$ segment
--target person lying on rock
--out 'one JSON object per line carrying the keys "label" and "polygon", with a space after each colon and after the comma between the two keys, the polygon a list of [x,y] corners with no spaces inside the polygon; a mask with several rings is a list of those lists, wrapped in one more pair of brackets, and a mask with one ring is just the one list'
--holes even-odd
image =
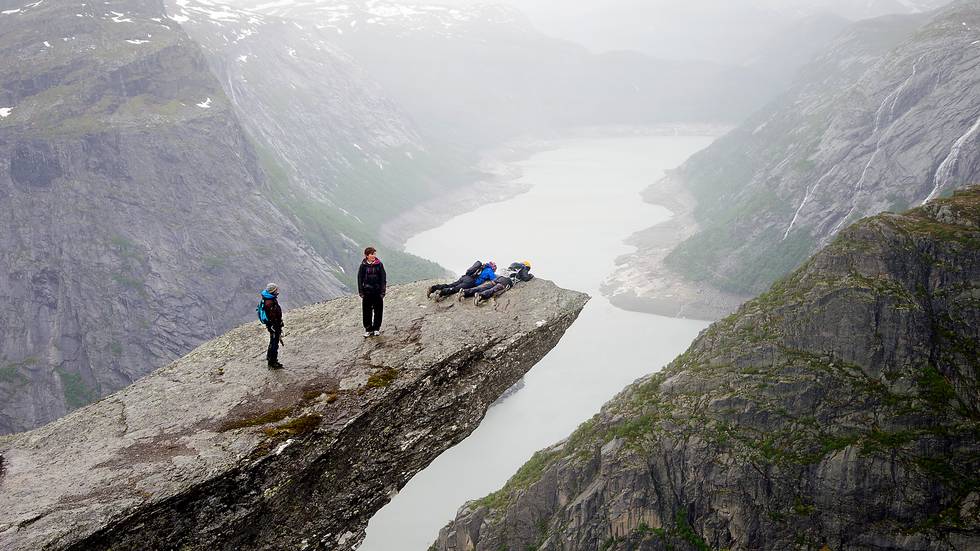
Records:
{"label": "person lying on rock", "polygon": [[530,261],[524,260],[526,261],[512,263],[508,268],[509,275],[515,282],[519,281],[526,282],[531,280],[535,277],[530,273],[531,265]]}
{"label": "person lying on rock", "polygon": [[282,338],[283,325],[281,308],[278,302],[279,286],[274,283],[269,283],[261,293],[261,300],[257,308],[259,320],[265,324],[270,336],[270,340],[267,351],[267,361],[269,369],[280,369],[284,367],[278,360],[278,351]]}
{"label": "person lying on rock", "polygon": [[440,301],[465,289],[471,288],[477,285],[477,279],[485,269],[484,264],[480,261],[476,261],[466,272],[455,281],[451,283],[443,284],[438,284],[430,286],[427,293],[428,298]]}
{"label": "person lying on rock", "polygon": [[474,304],[478,306],[485,301],[498,296],[510,289],[519,281],[530,281],[534,277],[530,272],[531,263],[528,261],[521,263],[513,263],[508,267],[509,274],[496,277],[494,280],[485,282],[479,286],[464,290],[460,294],[458,300],[461,301],[465,298],[474,297]]}
{"label": "person lying on rock", "polygon": [[486,282],[491,281],[497,277],[496,272],[497,266],[494,261],[489,261],[484,266],[475,281],[475,287]]}
{"label": "person lying on rock", "polygon": [[462,291],[458,300],[462,301],[465,298],[474,297],[474,304],[478,306],[483,302],[501,294],[512,287],[514,282],[508,275],[501,275],[476,287]]}
{"label": "person lying on rock", "polygon": [[362,311],[363,325],[365,330],[364,337],[379,336],[383,317],[383,298],[386,293],[386,272],[381,261],[376,255],[377,250],[373,247],[367,247],[364,251],[364,258],[359,268],[357,279],[359,295],[362,299]]}

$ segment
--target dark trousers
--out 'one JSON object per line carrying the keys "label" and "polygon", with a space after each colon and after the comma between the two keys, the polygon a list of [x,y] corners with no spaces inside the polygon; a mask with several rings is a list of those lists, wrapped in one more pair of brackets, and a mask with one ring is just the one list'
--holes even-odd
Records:
{"label": "dark trousers", "polygon": [[363,325],[366,331],[379,331],[381,327],[383,316],[383,296],[379,294],[364,294],[362,298],[362,305]]}
{"label": "dark trousers", "polygon": [[438,290],[441,296],[448,296],[459,292],[462,290],[473,287],[475,282],[474,278],[467,276],[465,276],[452,283],[448,284],[441,284],[433,286],[433,290]]}
{"label": "dark trousers", "polygon": [[278,352],[282,331],[282,326],[266,325],[270,335],[270,341],[267,352],[267,360],[270,365],[278,362]]}
{"label": "dark trousers", "polygon": [[477,287],[464,291],[464,296],[469,297],[475,295],[479,295],[484,299],[488,299],[501,294],[510,288],[510,286],[505,284],[493,282],[487,282]]}
{"label": "dark trousers", "polygon": [[463,296],[468,298],[473,296],[476,294],[490,289],[496,285],[494,281],[487,281],[477,286],[465,289],[463,292]]}

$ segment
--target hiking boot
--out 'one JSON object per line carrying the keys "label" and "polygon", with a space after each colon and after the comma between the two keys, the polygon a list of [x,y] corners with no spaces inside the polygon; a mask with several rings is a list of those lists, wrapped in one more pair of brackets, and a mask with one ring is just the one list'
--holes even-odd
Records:
{"label": "hiking boot", "polygon": [[277,370],[282,369],[284,368],[283,364],[282,364],[277,361],[268,364],[268,368],[272,370]]}
{"label": "hiking boot", "polygon": [[480,305],[482,301],[482,297],[479,295],[475,295],[474,298],[474,306],[480,306]]}
{"label": "hiking boot", "polygon": [[465,297],[465,293],[461,292],[457,294],[457,301],[461,303],[462,303]]}

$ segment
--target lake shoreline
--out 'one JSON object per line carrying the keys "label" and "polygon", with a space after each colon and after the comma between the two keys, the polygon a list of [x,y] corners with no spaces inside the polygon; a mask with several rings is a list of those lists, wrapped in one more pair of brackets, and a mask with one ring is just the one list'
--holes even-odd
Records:
{"label": "lake shoreline", "polygon": [[[679,186],[661,186],[666,178],[647,187],[642,196],[645,202],[665,207],[674,214],[670,219],[634,234],[625,243],[636,247],[645,260],[642,272],[631,270],[628,277],[618,278],[623,266],[635,258],[635,254],[621,256],[616,260],[617,268],[601,286],[601,292],[615,307],[628,311],[659,315],[672,318],[711,321],[724,317],[745,300],[687,280],[664,267],[661,261],[672,248],[698,229],[690,213],[694,206],[694,199]],[[380,227],[380,239],[384,243],[404,252],[406,242],[412,237],[440,226],[452,219],[488,204],[506,201],[530,190],[531,185],[519,181],[524,176],[517,164],[541,152],[555,149],[572,140],[640,136],[667,136],[674,135],[718,137],[728,131],[728,126],[708,124],[666,124],[648,127],[622,126],[582,127],[551,136],[518,138],[483,152],[475,169],[488,176],[479,181],[456,188],[439,197],[430,198],[400,214]],[[646,278],[656,282],[653,286],[645,284]]]}
{"label": "lake shoreline", "polygon": [[529,190],[529,185],[518,182],[522,174],[515,164],[547,148],[544,142],[524,138],[510,141],[498,147],[483,151],[474,169],[486,177],[473,182],[448,190],[444,194],[427,199],[403,212],[382,225],[379,232],[379,240],[388,246],[404,251],[406,242],[412,237],[440,226],[452,219],[487,204],[506,201]]}
{"label": "lake shoreline", "polygon": [[[512,180],[528,189],[505,202],[486,205],[458,215],[435,228],[409,237],[403,232],[404,251],[460,271],[475,258],[496,258],[503,265],[512,260],[530,259],[537,275],[566,288],[584,291],[594,296],[559,344],[526,375],[523,389],[494,404],[471,436],[445,452],[408,482],[372,519],[360,551],[425,550],[462,503],[498,490],[535,452],[562,439],[630,383],[669,364],[708,324],[702,321],[636,313],[614,306],[601,292],[601,283],[615,269],[617,257],[630,255],[635,247],[625,242],[631,235],[671,216],[669,209],[642,201],[642,192],[659,176],[711,142],[710,135],[685,135],[673,126],[654,132],[649,129],[605,129],[534,142],[541,151],[524,160],[512,161]],[[533,296],[506,293],[484,307],[503,310],[522,309]],[[472,303],[451,301],[445,308],[475,308]]]}
{"label": "lake shoreline", "polygon": [[669,174],[643,191],[643,198],[646,202],[665,207],[674,214],[669,219],[632,235],[626,241],[637,248],[636,253],[619,257],[616,261],[617,269],[602,285],[601,290],[614,306],[625,310],[669,317],[714,321],[729,315],[750,297],[726,292],[709,285],[689,280],[669,269],[664,263],[665,257],[678,245],[699,230],[692,213],[697,203],[677,176]]}

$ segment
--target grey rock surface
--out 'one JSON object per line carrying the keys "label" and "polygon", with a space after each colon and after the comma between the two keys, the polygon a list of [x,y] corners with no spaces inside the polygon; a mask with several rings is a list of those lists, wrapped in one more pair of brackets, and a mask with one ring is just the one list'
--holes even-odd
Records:
{"label": "grey rock surface", "polygon": [[980,548],[980,215],[980,187],[973,187],[904,214],[881,214],[851,226],[792,275],[703,332],[690,348],[661,372],[637,380],[563,442],[539,452],[499,491],[465,505],[437,537],[433,550],[640,551],[726,549],[972,550]]}
{"label": "grey rock surface", "polygon": [[361,336],[359,298],[347,297],[286,312],[282,371],[267,371],[263,356],[268,334],[256,321],[202,345],[183,358],[120,391],[41,428],[0,439],[0,547],[5,550],[240,549],[351,549],[362,540],[368,519],[419,470],[476,428],[489,406],[557,343],[589,298],[536,278],[482,307],[451,301],[432,303],[423,296],[429,281],[390,288],[385,301],[385,323],[381,337],[366,339]]}
{"label": "grey rock surface", "polygon": [[0,107],[12,109],[0,121],[0,330],[0,434],[33,428],[126,385],[252,316],[258,292],[271,279],[283,285],[286,304],[307,304],[343,293],[338,260],[316,253],[290,219],[266,195],[270,185],[254,151],[199,48],[164,11],[160,2],[131,0],[81,6],[61,0],[48,0],[0,15]]}

